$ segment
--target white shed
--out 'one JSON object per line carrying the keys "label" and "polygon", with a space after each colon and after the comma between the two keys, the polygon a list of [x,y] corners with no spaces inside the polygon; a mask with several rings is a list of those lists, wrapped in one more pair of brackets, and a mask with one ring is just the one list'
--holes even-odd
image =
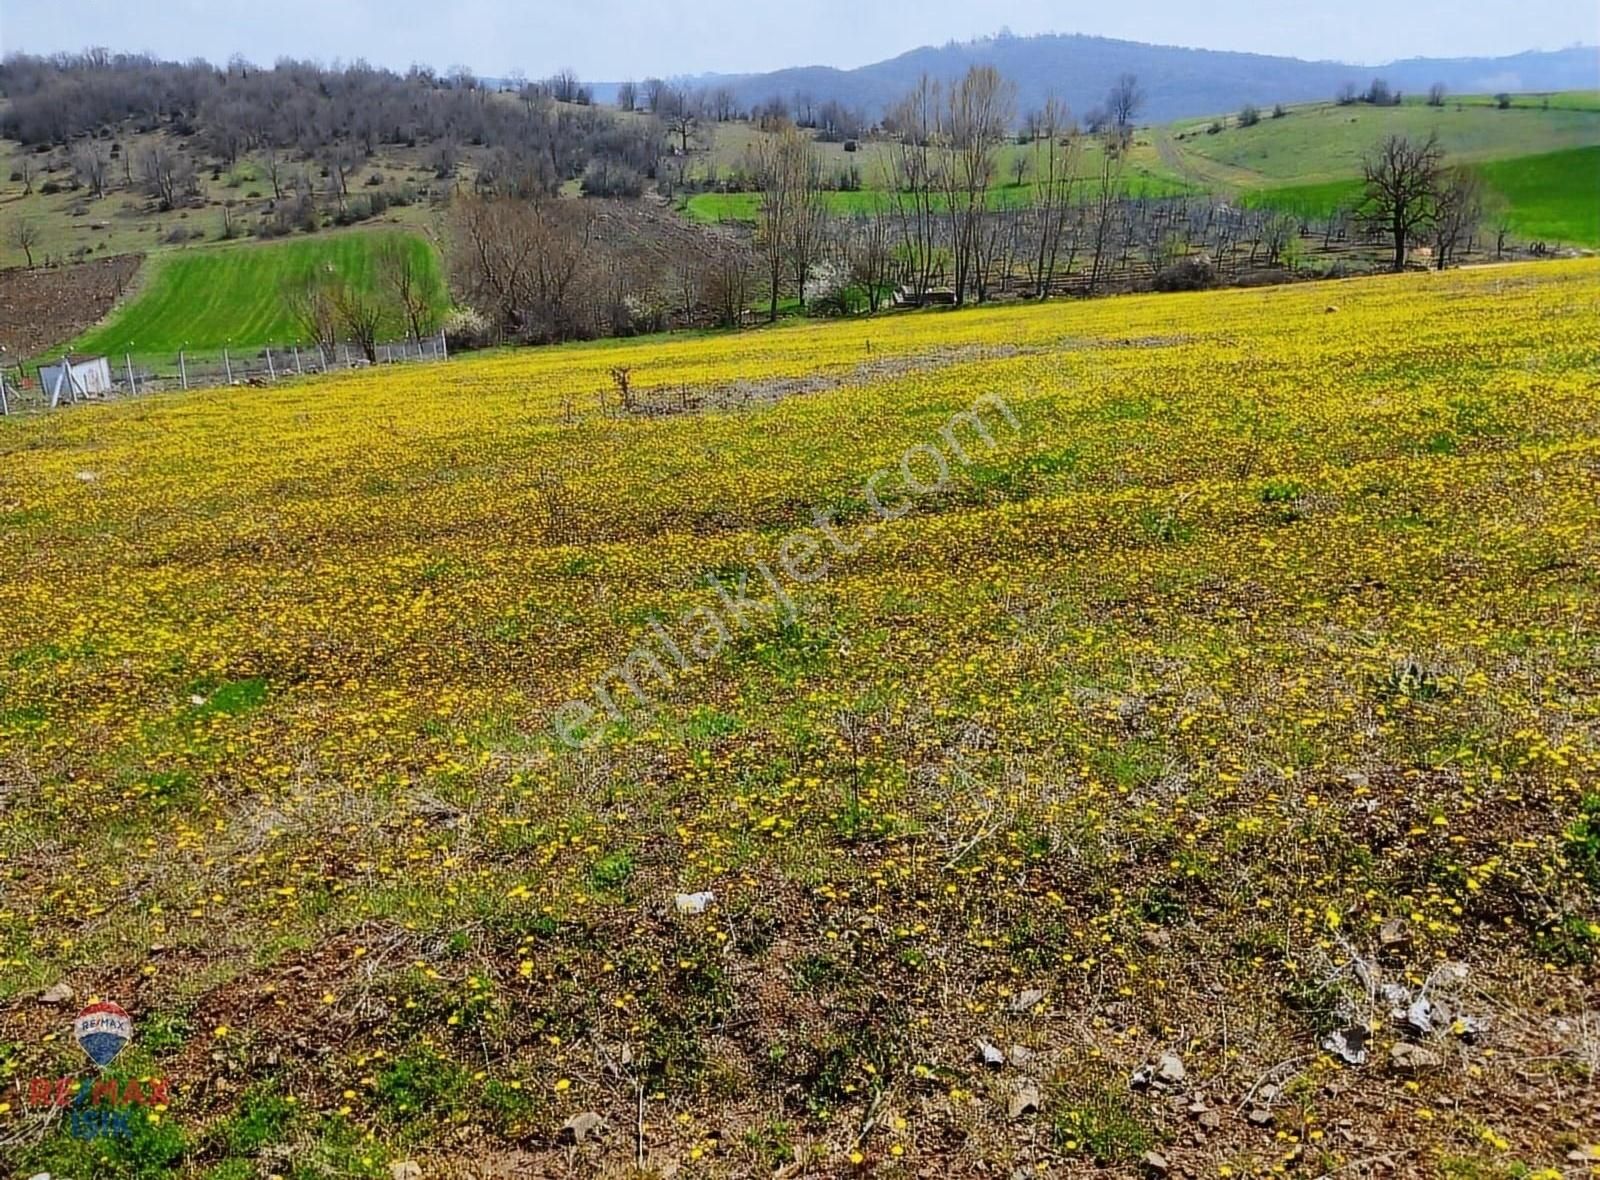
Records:
{"label": "white shed", "polygon": [[64,398],[70,401],[88,394],[102,394],[111,392],[113,387],[110,364],[106,357],[68,357],[55,364],[41,366],[39,371],[42,388],[54,405]]}

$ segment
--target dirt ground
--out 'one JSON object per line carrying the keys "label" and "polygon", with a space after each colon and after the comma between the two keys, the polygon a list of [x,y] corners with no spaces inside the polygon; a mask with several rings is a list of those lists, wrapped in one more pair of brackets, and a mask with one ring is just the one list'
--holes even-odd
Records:
{"label": "dirt ground", "polygon": [[73,338],[103,317],[130,284],[144,258],[140,254],[127,254],[76,265],[34,269],[16,268],[0,270],[0,348],[4,349],[3,362],[8,368]]}

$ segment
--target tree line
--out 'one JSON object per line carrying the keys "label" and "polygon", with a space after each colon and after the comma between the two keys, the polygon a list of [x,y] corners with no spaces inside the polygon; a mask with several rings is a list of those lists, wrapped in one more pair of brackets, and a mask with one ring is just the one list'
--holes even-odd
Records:
{"label": "tree line", "polygon": [[112,167],[105,139],[126,123],[136,132],[166,131],[227,167],[252,151],[260,156],[276,199],[305,187],[305,165],[331,176],[337,199],[348,196],[347,178],[382,148],[424,148],[424,159],[440,179],[452,177],[467,151],[483,158],[478,184],[495,191],[551,192],[597,165],[617,186],[625,176],[653,177],[666,132],[657,118],[621,120],[589,103],[587,89],[566,77],[521,86],[518,101],[503,101],[462,66],[441,77],[423,66],[400,74],[360,62],[333,68],[286,58],[265,69],[237,57],[222,69],[200,60],[178,64],[143,55],[91,51],[47,57],[11,55],[0,64],[0,95],[9,100],[0,115],[0,134],[32,147],[68,147],[81,181],[98,194]]}

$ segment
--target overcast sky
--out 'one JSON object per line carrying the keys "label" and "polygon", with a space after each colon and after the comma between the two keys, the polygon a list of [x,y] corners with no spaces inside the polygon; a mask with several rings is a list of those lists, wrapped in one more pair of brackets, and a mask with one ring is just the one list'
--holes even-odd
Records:
{"label": "overcast sky", "polygon": [[0,0],[0,51],[50,52],[96,46],[222,61],[236,52],[263,64],[283,55],[331,60],[360,58],[398,68],[420,61],[442,70],[459,62],[486,76],[503,76],[518,67],[535,77],[569,65],[589,80],[608,81],[654,74],[764,71],[791,65],[859,66],[923,45],[993,33],[1005,25],[1018,34],[1079,32],[1151,42],[1376,64],[1401,57],[1496,55],[1596,41],[1600,29],[1594,0],[1242,0],[1128,0],[1112,5],[1040,0],[801,0],[796,4],[650,0]]}

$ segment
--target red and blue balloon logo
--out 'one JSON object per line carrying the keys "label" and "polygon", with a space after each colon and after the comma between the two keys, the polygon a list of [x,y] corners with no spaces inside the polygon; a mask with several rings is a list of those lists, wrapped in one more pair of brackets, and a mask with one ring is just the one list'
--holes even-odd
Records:
{"label": "red and blue balloon logo", "polygon": [[74,1023],[74,1035],[78,1044],[97,1066],[104,1068],[114,1060],[132,1039],[132,1022],[127,1012],[114,1002],[98,1002],[85,1007],[77,1016]]}

